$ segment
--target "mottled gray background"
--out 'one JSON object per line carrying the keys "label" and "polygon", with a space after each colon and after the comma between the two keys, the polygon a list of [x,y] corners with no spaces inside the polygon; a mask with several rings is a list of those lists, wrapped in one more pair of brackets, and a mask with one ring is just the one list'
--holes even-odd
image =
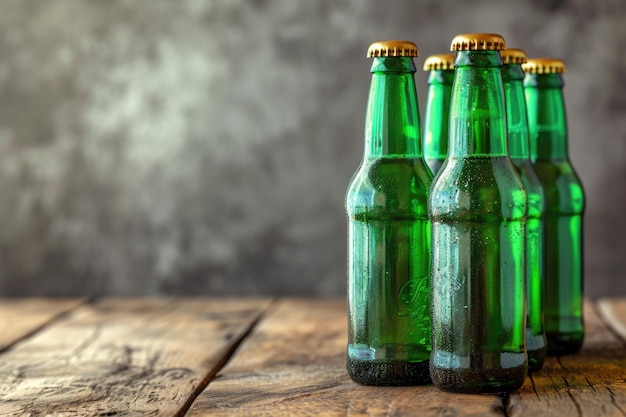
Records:
{"label": "mottled gray background", "polygon": [[[619,0],[446,1],[276,0],[90,0],[1,0],[0,23],[0,295],[306,294],[341,295],[345,292],[346,229],[343,205],[345,188],[362,154],[364,112],[370,77],[366,49],[374,39],[405,38],[419,43],[418,68],[428,54],[446,52],[454,34],[468,32],[495,32],[504,35],[509,46],[525,48],[530,56],[556,55],[568,63],[566,98],[569,114],[571,157],[586,187],[588,206],[586,221],[586,290],[591,297],[626,294],[625,190],[626,164],[626,54],[626,3]],[[426,88],[424,72],[416,74],[423,111]]]}

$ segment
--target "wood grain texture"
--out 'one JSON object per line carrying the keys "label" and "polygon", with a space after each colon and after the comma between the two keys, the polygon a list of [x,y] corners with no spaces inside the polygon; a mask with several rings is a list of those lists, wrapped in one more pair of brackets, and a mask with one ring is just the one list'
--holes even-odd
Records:
{"label": "wood grain texture", "polygon": [[42,328],[60,316],[74,309],[85,301],[77,299],[55,299],[33,298],[0,298],[0,352],[5,350],[17,342]]}
{"label": "wood grain texture", "polygon": [[441,392],[433,386],[413,387],[364,387],[351,382],[345,370],[345,352],[347,340],[347,317],[345,301],[319,301],[290,299],[281,301],[274,311],[266,316],[242,345],[231,361],[217,376],[191,406],[188,415],[195,417],[202,416],[373,416],[505,416],[501,399],[496,396],[455,395]]}
{"label": "wood grain texture", "polygon": [[85,305],[0,356],[0,415],[59,416],[90,415],[158,415],[171,416],[183,412],[188,404],[223,364],[233,349],[271,302],[267,300],[155,299],[112,299]]}
{"label": "wood grain texture", "polygon": [[[190,416],[220,415],[247,416],[351,415],[356,416],[562,416],[626,416],[626,339],[621,338],[620,328],[626,321],[626,300],[606,300],[585,306],[586,336],[582,351],[575,355],[548,358],[544,368],[530,377],[520,391],[505,397],[445,394],[432,386],[412,387],[364,387],[351,382],[345,370],[347,323],[345,301],[338,300],[285,299],[273,304],[268,300],[162,299],[111,299],[78,306],[79,301],[30,300],[0,305],[3,321],[23,330],[13,332],[21,341],[0,355],[0,415],[57,416],[99,415],[103,416],[182,415],[188,410]],[[226,367],[221,369],[242,339],[242,343]]]}
{"label": "wood grain texture", "polygon": [[591,303],[585,303],[585,339],[582,350],[578,354],[548,358],[542,370],[529,377],[520,391],[511,395],[508,410],[509,415],[513,417],[564,416],[588,416],[592,417],[609,416],[626,417],[626,344],[612,333],[607,325],[598,314]]}

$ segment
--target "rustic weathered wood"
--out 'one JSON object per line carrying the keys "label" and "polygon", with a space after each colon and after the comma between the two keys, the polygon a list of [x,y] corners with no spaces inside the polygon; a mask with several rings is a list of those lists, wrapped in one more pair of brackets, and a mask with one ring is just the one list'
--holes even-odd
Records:
{"label": "rustic weathered wood", "polygon": [[623,341],[626,341],[626,299],[603,299],[598,302],[598,309],[605,322],[618,334]]}
{"label": "rustic weathered wood", "polygon": [[267,315],[244,342],[229,364],[223,369],[191,406],[188,416],[297,416],[301,415],[322,416],[373,416],[384,415],[409,416],[505,416],[501,399],[496,396],[455,395],[441,392],[433,386],[411,387],[364,387],[351,382],[345,370],[345,355],[347,328],[346,307],[344,301],[283,300],[272,313]]}
{"label": "rustic weathered wood", "polygon": [[267,300],[157,299],[138,299],[134,300],[107,300],[85,305],[0,356],[0,415],[58,416],[75,415],[125,415],[159,415],[170,416],[184,413],[188,405],[228,358],[234,348],[271,302]]}
{"label": "rustic weathered wood", "polygon": [[585,318],[586,334],[583,348],[578,354],[549,358],[541,371],[529,377],[520,392],[511,395],[509,405],[509,413],[512,417],[565,416],[588,416],[592,417],[611,416],[626,416],[626,344],[614,335],[596,312],[592,304],[585,304]]}
{"label": "rustic weathered wood", "polygon": [[[141,299],[137,300],[106,300],[74,308],[80,301],[16,300],[14,304],[0,302],[0,322],[11,324],[13,336],[0,335],[0,340],[19,341],[0,355],[0,415],[61,416],[88,415],[183,415],[190,403],[189,416],[215,415],[294,416],[300,415],[495,416],[626,416],[626,338],[622,335],[626,318],[626,300],[607,300],[585,306],[587,336],[580,354],[548,359],[544,369],[528,378],[523,388],[507,397],[455,395],[441,392],[432,386],[388,388],[360,386],[351,382],[345,371],[346,321],[345,301],[285,299],[272,305],[267,300]],[[219,372],[244,336],[244,341],[228,365]],[[254,323],[264,312],[265,316],[255,328]]]}
{"label": "rustic weathered wood", "polygon": [[74,299],[54,299],[32,298],[25,299],[7,298],[0,298],[0,353],[17,342],[40,329],[62,315],[74,309],[85,301]]}

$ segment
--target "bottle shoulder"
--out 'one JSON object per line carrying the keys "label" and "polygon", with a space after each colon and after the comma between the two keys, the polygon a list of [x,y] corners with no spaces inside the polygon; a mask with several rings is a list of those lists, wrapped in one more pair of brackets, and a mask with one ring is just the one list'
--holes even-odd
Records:
{"label": "bottle shoulder", "polygon": [[363,160],[351,181],[346,194],[346,209],[349,215],[367,212],[391,213],[397,216],[426,216],[428,195],[432,180],[432,175],[423,158],[414,158],[384,157],[380,158]]}
{"label": "bottle shoulder", "polygon": [[528,157],[523,159],[512,159],[512,162],[522,182],[527,193],[528,201],[528,218],[540,218],[545,210],[545,197],[541,181],[532,163]]}
{"label": "bottle shoulder", "polygon": [[432,219],[491,221],[525,219],[527,214],[528,198],[523,184],[509,158],[505,156],[489,157],[449,158],[436,178],[431,189],[429,201],[429,213]]}
{"label": "bottle shoulder", "polygon": [[546,212],[550,213],[571,214],[579,214],[584,212],[585,204],[585,199],[583,186],[573,166],[567,159],[555,161],[549,160],[535,160],[534,166],[543,188],[546,202]]}
{"label": "bottle shoulder", "polygon": [[575,170],[570,161],[566,159],[556,160],[551,160],[537,159],[533,161],[533,165],[544,186],[546,185],[546,181],[555,182],[561,182],[566,181],[575,183],[581,186],[581,182]]}

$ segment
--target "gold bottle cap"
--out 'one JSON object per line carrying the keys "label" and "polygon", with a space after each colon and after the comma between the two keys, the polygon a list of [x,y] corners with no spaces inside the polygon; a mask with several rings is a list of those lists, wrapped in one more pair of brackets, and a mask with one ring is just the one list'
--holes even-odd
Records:
{"label": "gold bottle cap", "polygon": [[462,34],[455,36],[451,44],[451,51],[472,50],[498,50],[498,51],[506,49],[505,39],[501,35],[489,33],[475,33],[471,34]]}
{"label": "gold bottle cap", "polygon": [[527,58],[526,54],[523,50],[519,49],[512,48],[508,48],[505,50],[500,51],[500,53],[503,64],[523,64],[527,62]]}
{"label": "gold bottle cap", "polygon": [[369,47],[367,53],[367,57],[371,58],[380,57],[415,57],[419,56],[419,51],[417,46],[414,42],[399,40],[389,40],[385,41],[380,41],[372,43]]}
{"label": "gold bottle cap", "polygon": [[423,68],[424,71],[441,70],[454,70],[454,64],[455,54],[435,54],[437,55],[432,55],[426,58]]}
{"label": "gold bottle cap", "polygon": [[531,59],[528,59],[527,63],[521,65],[525,73],[541,74],[551,74],[566,73],[566,65],[562,60],[554,58],[535,58]]}

